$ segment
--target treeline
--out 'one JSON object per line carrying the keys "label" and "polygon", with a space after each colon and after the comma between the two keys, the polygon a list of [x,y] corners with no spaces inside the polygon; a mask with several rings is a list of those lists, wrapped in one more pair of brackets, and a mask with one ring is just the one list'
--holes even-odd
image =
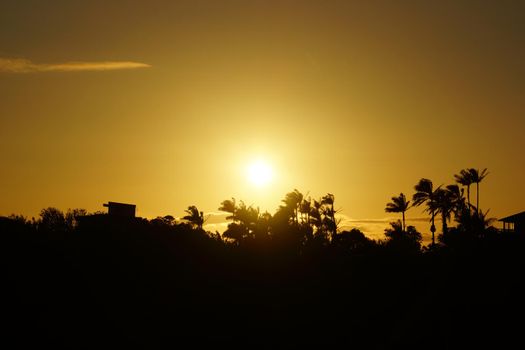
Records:
{"label": "treeline", "polygon": [[[314,200],[296,190],[285,195],[280,208],[272,215],[233,199],[224,200],[218,209],[229,213],[230,224],[223,235],[204,231],[205,215],[194,206],[190,206],[181,221],[169,216],[152,219],[127,219],[76,209],[64,213],[54,208],[43,209],[38,219],[28,220],[22,216],[0,217],[1,251],[5,291],[3,315],[9,322],[3,331],[21,347],[48,346],[69,348],[120,347],[154,348],[213,345],[241,348],[361,347],[382,348],[414,346],[426,348],[451,348],[460,344],[468,347],[495,342],[499,345],[516,340],[520,323],[513,323],[510,318],[523,310],[524,237],[500,234],[485,221],[475,224],[482,216],[466,195],[463,210],[450,209],[457,225],[453,227],[444,226],[438,243],[426,248],[421,248],[421,234],[402,220],[392,223],[382,240],[371,240],[358,230],[340,231],[334,196],[330,194]],[[432,217],[442,213],[439,190],[449,191],[449,187],[432,188],[426,179],[415,185],[414,205],[424,204]],[[386,210],[404,213],[411,205],[401,194],[386,205]]]}
{"label": "treeline", "polygon": [[[151,224],[153,228],[159,226],[187,228],[187,224],[196,231],[227,244],[242,246],[275,244],[285,241],[298,252],[309,246],[347,245],[350,251],[352,246],[370,245],[387,246],[394,241],[403,241],[412,251],[421,249],[421,234],[412,226],[406,226],[405,213],[413,206],[425,205],[425,211],[429,213],[430,229],[432,233],[432,249],[436,248],[434,235],[436,228],[434,223],[437,215],[441,218],[442,230],[438,238],[441,244],[454,244],[456,238],[478,238],[488,234],[495,234],[498,230],[491,226],[493,219],[487,219],[487,213],[479,209],[479,184],[488,174],[486,169],[481,171],[472,168],[462,170],[455,177],[457,184],[435,187],[430,179],[423,178],[415,185],[411,203],[403,193],[392,198],[385,208],[386,212],[402,214],[402,219],[391,223],[385,231],[385,240],[371,241],[357,228],[343,231],[339,229],[340,220],[336,217],[335,196],[330,193],[316,200],[306,196],[296,189],[286,194],[278,209],[273,215],[268,212],[261,213],[259,209],[232,198],[223,201],[218,209],[229,214],[225,219],[232,220],[224,234],[204,232],[205,214],[194,205],[188,207],[181,221],[170,215],[149,220],[141,220]],[[64,233],[73,232],[84,218],[104,214],[100,212],[90,214],[84,209],[70,209],[65,213],[55,208],[46,208],[41,211],[38,219],[29,220],[22,216],[11,215],[8,219],[44,232]],[[471,204],[470,187],[476,183],[476,205]],[[452,218],[458,224],[454,227],[448,228]],[[403,247],[396,242],[396,246]]]}

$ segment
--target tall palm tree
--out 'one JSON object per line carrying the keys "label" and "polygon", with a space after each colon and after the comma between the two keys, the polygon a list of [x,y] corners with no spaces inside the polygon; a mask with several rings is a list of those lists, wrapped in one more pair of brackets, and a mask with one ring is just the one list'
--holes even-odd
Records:
{"label": "tall palm tree", "polygon": [[184,216],[183,219],[187,221],[195,227],[199,228],[197,229],[202,229],[205,220],[204,217],[203,212],[198,210],[196,206],[192,205],[194,206],[189,206],[185,211],[188,215]]}
{"label": "tall palm tree", "polygon": [[467,189],[467,197],[468,209],[469,211],[471,207],[470,194],[470,187],[473,183],[471,174],[469,170],[467,169],[462,169],[459,174],[454,175],[456,182],[466,187]]}
{"label": "tall palm tree", "polygon": [[405,220],[405,212],[409,209],[410,205],[410,201],[407,201],[405,195],[401,192],[400,195],[396,197],[396,196],[392,197],[392,202],[387,203],[385,210],[387,212],[402,213],[402,229],[404,233],[406,229]]}
{"label": "tall palm tree", "polygon": [[414,188],[416,192],[413,196],[412,200],[415,206],[419,206],[424,203],[426,203],[427,207],[426,211],[430,213],[431,217],[432,244],[434,247],[435,241],[435,223],[436,205],[435,192],[433,189],[433,184],[431,180],[424,178],[422,178]]}
{"label": "tall palm tree", "polygon": [[470,168],[469,171],[472,180],[473,181],[471,182],[476,184],[476,209],[480,214],[479,203],[479,184],[489,173],[487,172],[487,168],[484,169],[480,172],[478,169]]}

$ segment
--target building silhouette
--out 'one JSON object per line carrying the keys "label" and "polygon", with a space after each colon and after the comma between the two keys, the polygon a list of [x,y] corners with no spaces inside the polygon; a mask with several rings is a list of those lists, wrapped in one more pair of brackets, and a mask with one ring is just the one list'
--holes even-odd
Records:
{"label": "building silhouette", "polygon": [[128,204],[115,202],[108,202],[107,204],[103,204],[103,206],[108,208],[108,215],[112,217],[129,218],[135,218],[136,205],[132,204]]}
{"label": "building silhouette", "polygon": [[518,233],[525,233],[525,211],[522,212],[518,213],[501,219],[498,221],[503,222],[503,232]]}

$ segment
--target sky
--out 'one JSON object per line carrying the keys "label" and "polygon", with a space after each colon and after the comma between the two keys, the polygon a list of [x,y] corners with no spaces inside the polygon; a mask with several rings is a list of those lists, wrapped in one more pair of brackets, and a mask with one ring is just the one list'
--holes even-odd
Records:
{"label": "sky", "polygon": [[[233,197],[274,213],[284,195],[295,188],[315,198],[332,192],[336,205],[346,223],[376,234],[396,215],[384,213],[386,203],[401,192],[410,197],[419,178],[429,178],[437,185],[454,183],[454,175],[464,168],[488,168],[489,176],[481,183],[480,206],[496,219],[525,210],[524,162],[525,137],[525,1],[225,1],[203,0],[181,1],[73,1],[1,0],[0,5],[0,215],[19,214],[36,217],[42,207],[102,209],[102,203],[113,201],[137,204],[137,215],[150,218],[168,214],[180,217],[190,204],[210,214],[209,225],[218,223],[216,212],[222,200]],[[255,186],[246,179],[246,168],[260,160],[272,167],[273,180],[265,186]],[[428,225],[422,208],[409,209],[407,217],[428,233]]]}

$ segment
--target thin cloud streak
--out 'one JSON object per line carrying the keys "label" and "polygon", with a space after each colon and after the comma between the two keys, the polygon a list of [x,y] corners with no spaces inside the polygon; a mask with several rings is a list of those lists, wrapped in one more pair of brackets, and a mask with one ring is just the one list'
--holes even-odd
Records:
{"label": "thin cloud streak", "polygon": [[[336,217],[340,219],[342,223],[350,224],[354,223],[361,224],[359,223],[368,224],[370,223],[375,224],[388,224],[395,221],[400,220],[400,217],[388,217],[376,219],[357,219],[349,217],[343,214],[336,214]],[[430,218],[426,217],[411,217],[406,218],[406,222],[428,222]]]}
{"label": "thin cloud streak", "polygon": [[42,64],[34,63],[28,59],[14,58],[0,58],[0,72],[9,73],[26,73],[49,72],[67,72],[90,71],[99,71],[120,70],[129,69],[148,68],[152,66],[145,63],[129,61],[114,61],[84,62],[80,61],[74,62],[68,62],[52,64]]}
{"label": "thin cloud streak", "polygon": [[[347,230],[351,230],[352,228],[356,228],[360,230],[368,237],[372,239],[379,240],[385,239],[384,232],[386,228],[390,227],[390,223],[399,220],[399,217],[387,217],[376,219],[371,219],[367,218],[363,219],[358,219],[352,218],[344,214],[337,214],[336,217],[340,219],[339,228],[342,231]],[[414,217],[406,219],[407,224],[413,224],[417,230],[421,232],[423,237],[423,244],[426,245],[431,242],[431,235],[427,229],[427,225],[429,222],[429,217]],[[439,222],[439,218],[436,218],[436,222]]]}

